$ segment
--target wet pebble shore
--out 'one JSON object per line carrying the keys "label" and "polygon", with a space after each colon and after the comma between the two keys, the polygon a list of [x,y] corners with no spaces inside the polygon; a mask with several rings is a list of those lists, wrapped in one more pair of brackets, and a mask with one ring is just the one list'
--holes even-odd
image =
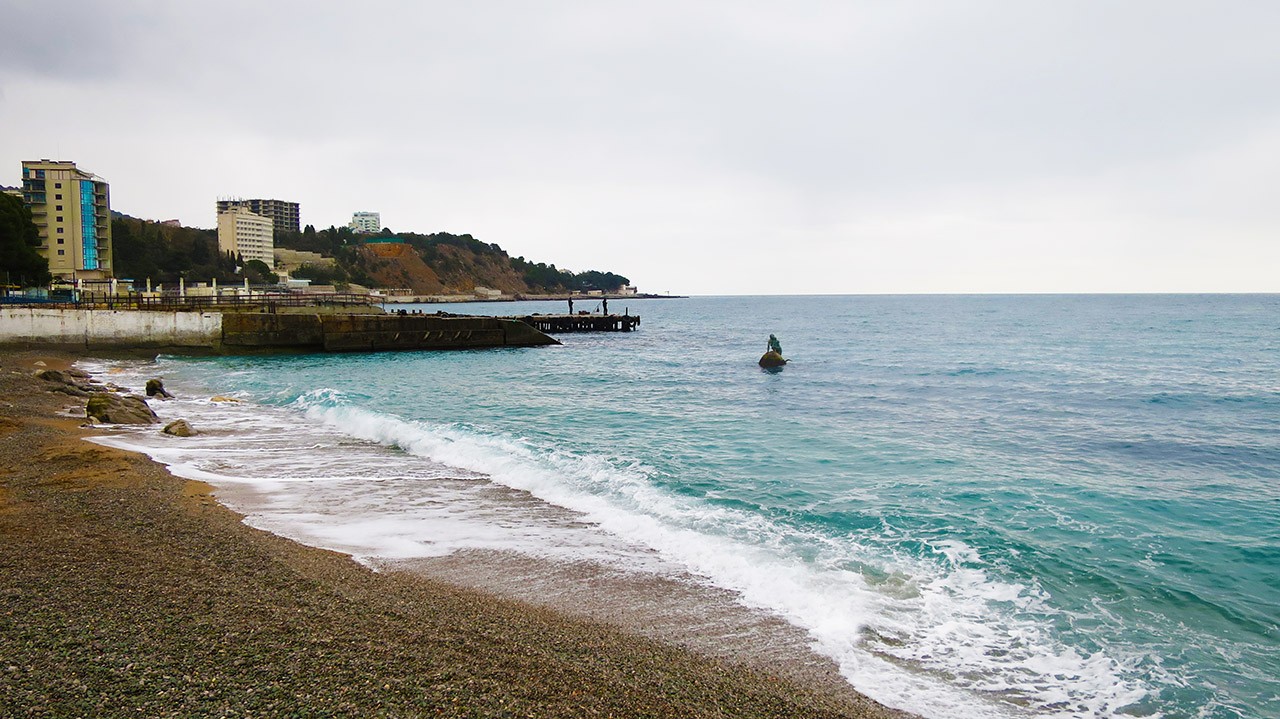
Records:
{"label": "wet pebble shore", "polygon": [[0,353],[0,693],[5,717],[193,716],[244,717],[270,716],[721,717],[904,717],[873,702],[798,683],[546,610],[404,572],[372,572],[343,555],[310,548],[241,524],[240,517],[214,501],[205,485],[175,478],[149,459],[83,441],[86,430],[67,410],[85,399],[50,390],[34,371],[68,366],[70,355]]}

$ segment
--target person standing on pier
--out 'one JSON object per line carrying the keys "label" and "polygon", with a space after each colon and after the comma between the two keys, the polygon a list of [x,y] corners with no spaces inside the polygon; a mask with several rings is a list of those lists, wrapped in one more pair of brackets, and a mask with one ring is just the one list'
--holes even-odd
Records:
{"label": "person standing on pier", "polygon": [[602,299],[602,315],[608,315],[607,298]]}
{"label": "person standing on pier", "polygon": [[566,299],[568,299],[568,312],[571,316],[574,312],[573,305],[573,300],[571,296]]}

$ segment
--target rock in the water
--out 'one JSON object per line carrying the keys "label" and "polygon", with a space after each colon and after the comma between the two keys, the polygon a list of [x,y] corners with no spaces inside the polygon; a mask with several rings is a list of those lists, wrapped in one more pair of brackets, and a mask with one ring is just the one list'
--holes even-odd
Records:
{"label": "rock in the water", "polygon": [[759,366],[767,368],[780,367],[786,364],[787,360],[783,358],[781,354],[775,351],[770,350],[763,355],[759,361]]}
{"label": "rock in the water", "polygon": [[194,428],[185,420],[179,419],[166,425],[162,430],[164,433],[180,437],[189,437],[198,434]]}
{"label": "rock in the water", "polygon": [[86,415],[105,423],[124,424],[155,424],[160,420],[143,399],[135,396],[103,392],[95,392],[90,397],[86,406]]}
{"label": "rock in the water", "polygon": [[226,402],[237,403],[243,401],[233,397],[218,395],[219,396],[214,396],[209,400],[212,402]]}
{"label": "rock in the water", "polygon": [[148,397],[158,397],[161,399],[170,399],[174,396],[166,391],[161,380],[157,378],[146,381],[145,392]]}

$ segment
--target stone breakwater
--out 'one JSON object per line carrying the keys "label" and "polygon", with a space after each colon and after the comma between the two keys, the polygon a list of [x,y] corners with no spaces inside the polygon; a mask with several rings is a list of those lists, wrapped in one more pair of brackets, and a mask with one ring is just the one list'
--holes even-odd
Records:
{"label": "stone breakwater", "polygon": [[147,458],[82,441],[83,398],[74,392],[48,391],[59,383],[33,376],[40,358],[49,369],[63,369],[51,357],[0,352],[0,637],[0,691],[6,712],[23,716],[369,716],[903,717],[870,701],[822,687],[807,686],[537,608],[398,571],[375,573],[344,557],[249,528],[212,498],[206,485],[177,479]]}
{"label": "stone breakwater", "polygon": [[0,309],[0,346],[81,350],[130,350],[137,349],[221,353],[229,354],[270,351],[326,352],[463,349],[512,346],[522,347],[558,344],[556,340],[518,320],[490,317],[449,317],[433,315],[300,313],[232,313],[185,311],[115,310],[83,310],[16,307]]}

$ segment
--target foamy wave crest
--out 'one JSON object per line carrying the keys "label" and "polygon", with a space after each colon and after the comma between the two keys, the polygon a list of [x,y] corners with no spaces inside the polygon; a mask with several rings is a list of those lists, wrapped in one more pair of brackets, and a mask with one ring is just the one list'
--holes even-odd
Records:
{"label": "foamy wave crest", "polygon": [[[1035,589],[997,580],[984,568],[977,552],[958,542],[935,542],[936,561],[870,547],[853,536],[833,537],[773,522],[759,515],[664,491],[655,485],[650,468],[597,456],[584,456],[459,425],[427,425],[352,406],[328,390],[302,396],[296,404],[312,418],[363,439],[400,448],[413,455],[489,477],[494,482],[574,512],[584,521],[710,584],[736,592],[745,604],[773,613],[810,632],[817,650],[835,659],[854,686],[884,702],[932,716],[979,717],[1038,716],[1107,717],[1144,696],[1145,688],[1124,678],[1124,668],[1101,652],[1084,655],[1054,640],[1049,628],[1056,617]],[[633,562],[642,554],[620,553],[614,560]]]}

